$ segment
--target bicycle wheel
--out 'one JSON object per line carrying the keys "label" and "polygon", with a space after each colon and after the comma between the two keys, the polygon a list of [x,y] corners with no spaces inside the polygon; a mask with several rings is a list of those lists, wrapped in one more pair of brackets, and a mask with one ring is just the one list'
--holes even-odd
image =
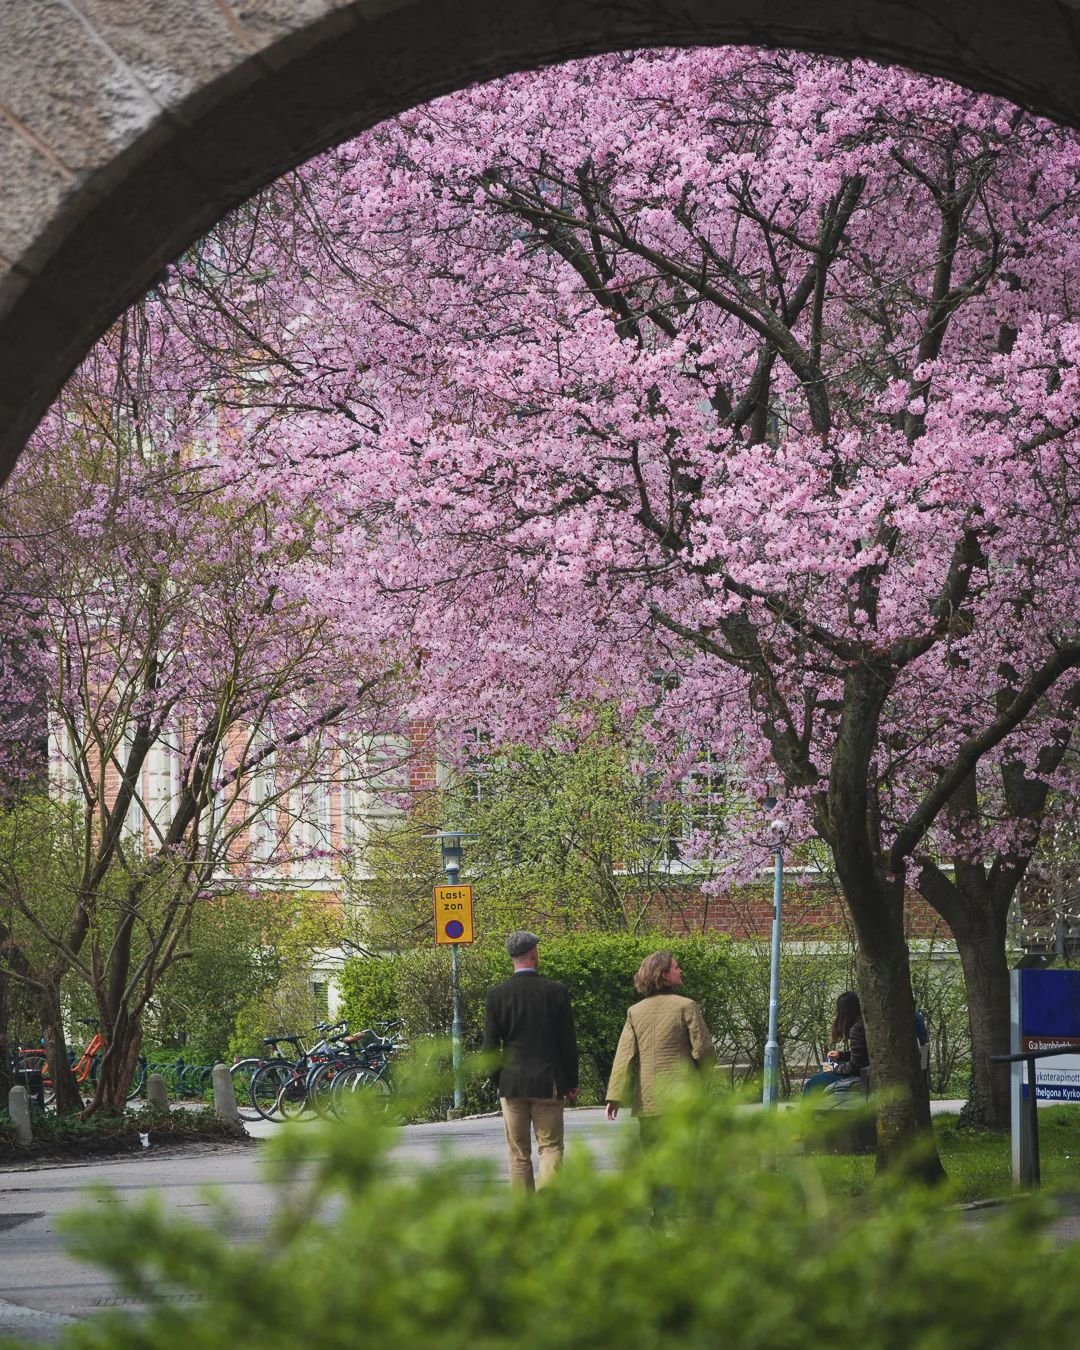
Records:
{"label": "bicycle wheel", "polygon": [[132,1100],[141,1094],[145,1086],[147,1075],[147,1060],[142,1056],[138,1056],[135,1072],[127,1096],[127,1100]]}
{"label": "bicycle wheel", "polygon": [[372,1103],[385,1109],[392,1090],[390,1084],[366,1067],[351,1066],[344,1069],[336,1075],[331,1086],[331,1108],[335,1114],[341,1115],[349,1109],[349,1103],[355,1101],[357,1093],[364,1093]]}
{"label": "bicycle wheel", "polygon": [[308,1101],[318,1114],[324,1117],[332,1113],[332,1089],[334,1081],[346,1065],[341,1061],[333,1061],[314,1066],[308,1074],[306,1082],[306,1090]]}
{"label": "bicycle wheel", "polygon": [[13,1074],[13,1082],[18,1084],[20,1073],[35,1073],[40,1072],[42,1076],[43,1099],[46,1107],[51,1107],[55,1101],[55,1086],[49,1072],[48,1064],[43,1052],[31,1051],[22,1051],[19,1055],[19,1060]]}
{"label": "bicycle wheel", "polygon": [[281,1084],[275,1104],[275,1110],[282,1120],[294,1120],[299,1118],[312,1106],[307,1091],[307,1075],[293,1070]]}
{"label": "bicycle wheel", "polygon": [[293,1076],[295,1071],[292,1064],[285,1060],[271,1060],[263,1063],[253,1073],[250,1084],[249,1097],[253,1108],[257,1115],[268,1120],[274,1119],[277,1112],[277,1100],[283,1084]]}
{"label": "bicycle wheel", "polygon": [[353,1065],[340,1069],[335,1075],[331,1085],[330,1102],[332,1113],[340,1116],[347,1110],[354,1093],[363,1085],[361,1081],[369,1075],[366,1069]]}
{"label": "bicycle wheel", "polygon": [[251,1087],[254,1075],[258,1068],[262,1066],[263,1061],[257,1058],[246,1058],[238,1061],[231,1066],[230,1071],[239,1117],[244,1120],[253,1120],[259,1118],[259,1113],[252,1102]]}

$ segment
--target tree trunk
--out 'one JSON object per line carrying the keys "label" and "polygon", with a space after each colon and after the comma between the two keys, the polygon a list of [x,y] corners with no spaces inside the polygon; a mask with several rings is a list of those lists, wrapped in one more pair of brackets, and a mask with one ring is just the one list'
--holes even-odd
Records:
{"label": "tree trunk", "polygon": [[868,661],[846,677],[844,705],[832,758],[823,833],[828,840],[858,940],[857,968],[875,1091],[880,1094],[877,1168],[899,1166],[935,1182],[944,1176],[932,1131],[928,1092],[919,1064],[908,950],[904,930],[905,875],[887,873],[881,846],[876,800],[870,786],[880,713],[896,673]]}
{"label": "tree trunk", "polygon": [[965,1126],[1005,1131],[1010,1124],[1009,1066],[990,1064],[991,1054],[1008,1052],[1010,1044],[1010,999],[1006,936],[1008,908],[1027,866],[1027,858],[1008,866],[997,859],[988,873],[981,864],[957,860],[951,879],[931,862],[922,867],[919,891],[949,926],[955,940],[964,975],[972,1043],[972,1061],[968,1099],[961,1116]]}
{"label": "tree trunk", "polygon": [[58,1115],[74,1114],[82,1109],[83,1104],[78,1084],[68,1058],[68,1052],[58,992],[54,988],[39,996],[39,1013],[45,1044],[45,1053],[55,1094],[54,1107]]}
{"label": "tree trunk", "polygon": [[867,887],[863,886],[855,897],[847,897],[858,939],[857,971],[870,1054],[873,1089],[882,1096],[878,1111],[878,1169],[899,1164],[932,1181],[944,1176],[933,1138],[927,1086],[920,1066],[915,1029],[915,1010],[907,943],[903,931],[903,900],[889,895],[867,905]]}
{"label": "tree trunk", "polygon": [[978,915],[979,921],[970,932],[957,927],[954,932],[963,969],[968,1000],[972,1045],[972,1062],[968,1100],[961,1115],[961,1123],[974,1127],[1006,1131],[1010,1124],[1010,1082],[1008,1065],[991,1065],[990,1055],[1009,1052],[1010,1046],[1010,990],[1004,918],[991,912]]}
{"label": "tree trunk", "polygon": [[126,1107],[128,1094],[135,1074],[141,1045],[141,1021],[122,1012],[108,1032],[108,1043],[99,1061],[94,1096],[82,1115],[87,1119],[95,1114],[122,1114]]}

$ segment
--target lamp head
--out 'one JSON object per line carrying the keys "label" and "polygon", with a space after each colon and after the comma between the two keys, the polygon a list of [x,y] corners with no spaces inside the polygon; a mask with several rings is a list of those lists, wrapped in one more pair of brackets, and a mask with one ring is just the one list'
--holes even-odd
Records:
{"label": "lamp head", "polygon": [[435,837],[440,846],[442,866],[444,871],[456,877],[460,872],[463,853],[463,842],[476,837],[459,831],[439,831]]}

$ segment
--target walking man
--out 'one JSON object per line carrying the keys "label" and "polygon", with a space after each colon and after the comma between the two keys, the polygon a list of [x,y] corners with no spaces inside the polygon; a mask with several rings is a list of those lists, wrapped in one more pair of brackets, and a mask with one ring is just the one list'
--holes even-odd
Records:
{"label": "walking man", "polygon": [[561,1166],[564,1149],[564,1101],[576,1099],[578,1083],[578,1054],[572,1009],[565,985],[538,974],[538,936],[521,929],[509,934],[505,946],[515,968],[511,977],[489,990],[486,996],[484,1050],[502,1052],[502,1065],[491,1074],[499,1093],[505,1129],[511,1183],[533,1190],[532,1134],[535,1130],[540,1172],[535,1184],[543,1187]]}

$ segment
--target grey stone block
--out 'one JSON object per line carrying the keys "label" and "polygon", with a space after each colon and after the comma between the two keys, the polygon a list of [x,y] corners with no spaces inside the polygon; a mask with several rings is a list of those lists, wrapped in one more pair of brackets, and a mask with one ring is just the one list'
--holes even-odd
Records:
{"label": "grey stone block", "polygon": [[11,264],[19,263],[31,253],[44,228],[60,209],[66,194],[73,189],[72,178],[49,161],[47,157],[9,123],[0,119],[0,183],[15,186],[15,191],[5,191],[0,209],[0,253]]}
{"label": "grey stone block", "polygon": [[152,4],[132,4],[130,0],[79,0],[80,8],[90,23],[164,109],[170,108],[200,92],[204,87],[250,55],[250,48],[240,40],[219,5],[212,0],[157,0]]}
{"label": "grey stone block", "polygon": [[235,1093],[228,1066],[222,1063],[213,1066],[212,1075],[215,1110],[219,1117],[227,1123],[242,1129]]}
{"label": "grey stone block", "polygon": [[170,1105],[168,1087],[162,1074],[153,1073],[148,1076],[147,1083],[147,1099],[150,1106],[153,1110],[165,1114],[170,1113]]}
{"label": "grey stone block", "polygon": [[[307,47],[335,33],[344,32],[354,24],[356,6],[352,0],[231,0],[230,9],[266,65],[272,67],[287,64]],[[398,0],[403,4],[414,0]]]}
{"label": "grey stone block", "polygon": [[8,1101],[8,1111],[14,1126],[17,1145],[25,1147],[32,1143],[33,1135],[31,1122],[29,1098],[26,1088],[22,1086],[14,1086],[9,1090]]}
{"label": "grey stone block", "polygon": [[73,171],[84,171],[106,163],[151,123],[162,109],[126,67],[84,24],[73,7],[51,0],[4,5],[0,45],[0,88],[4,104]]}

